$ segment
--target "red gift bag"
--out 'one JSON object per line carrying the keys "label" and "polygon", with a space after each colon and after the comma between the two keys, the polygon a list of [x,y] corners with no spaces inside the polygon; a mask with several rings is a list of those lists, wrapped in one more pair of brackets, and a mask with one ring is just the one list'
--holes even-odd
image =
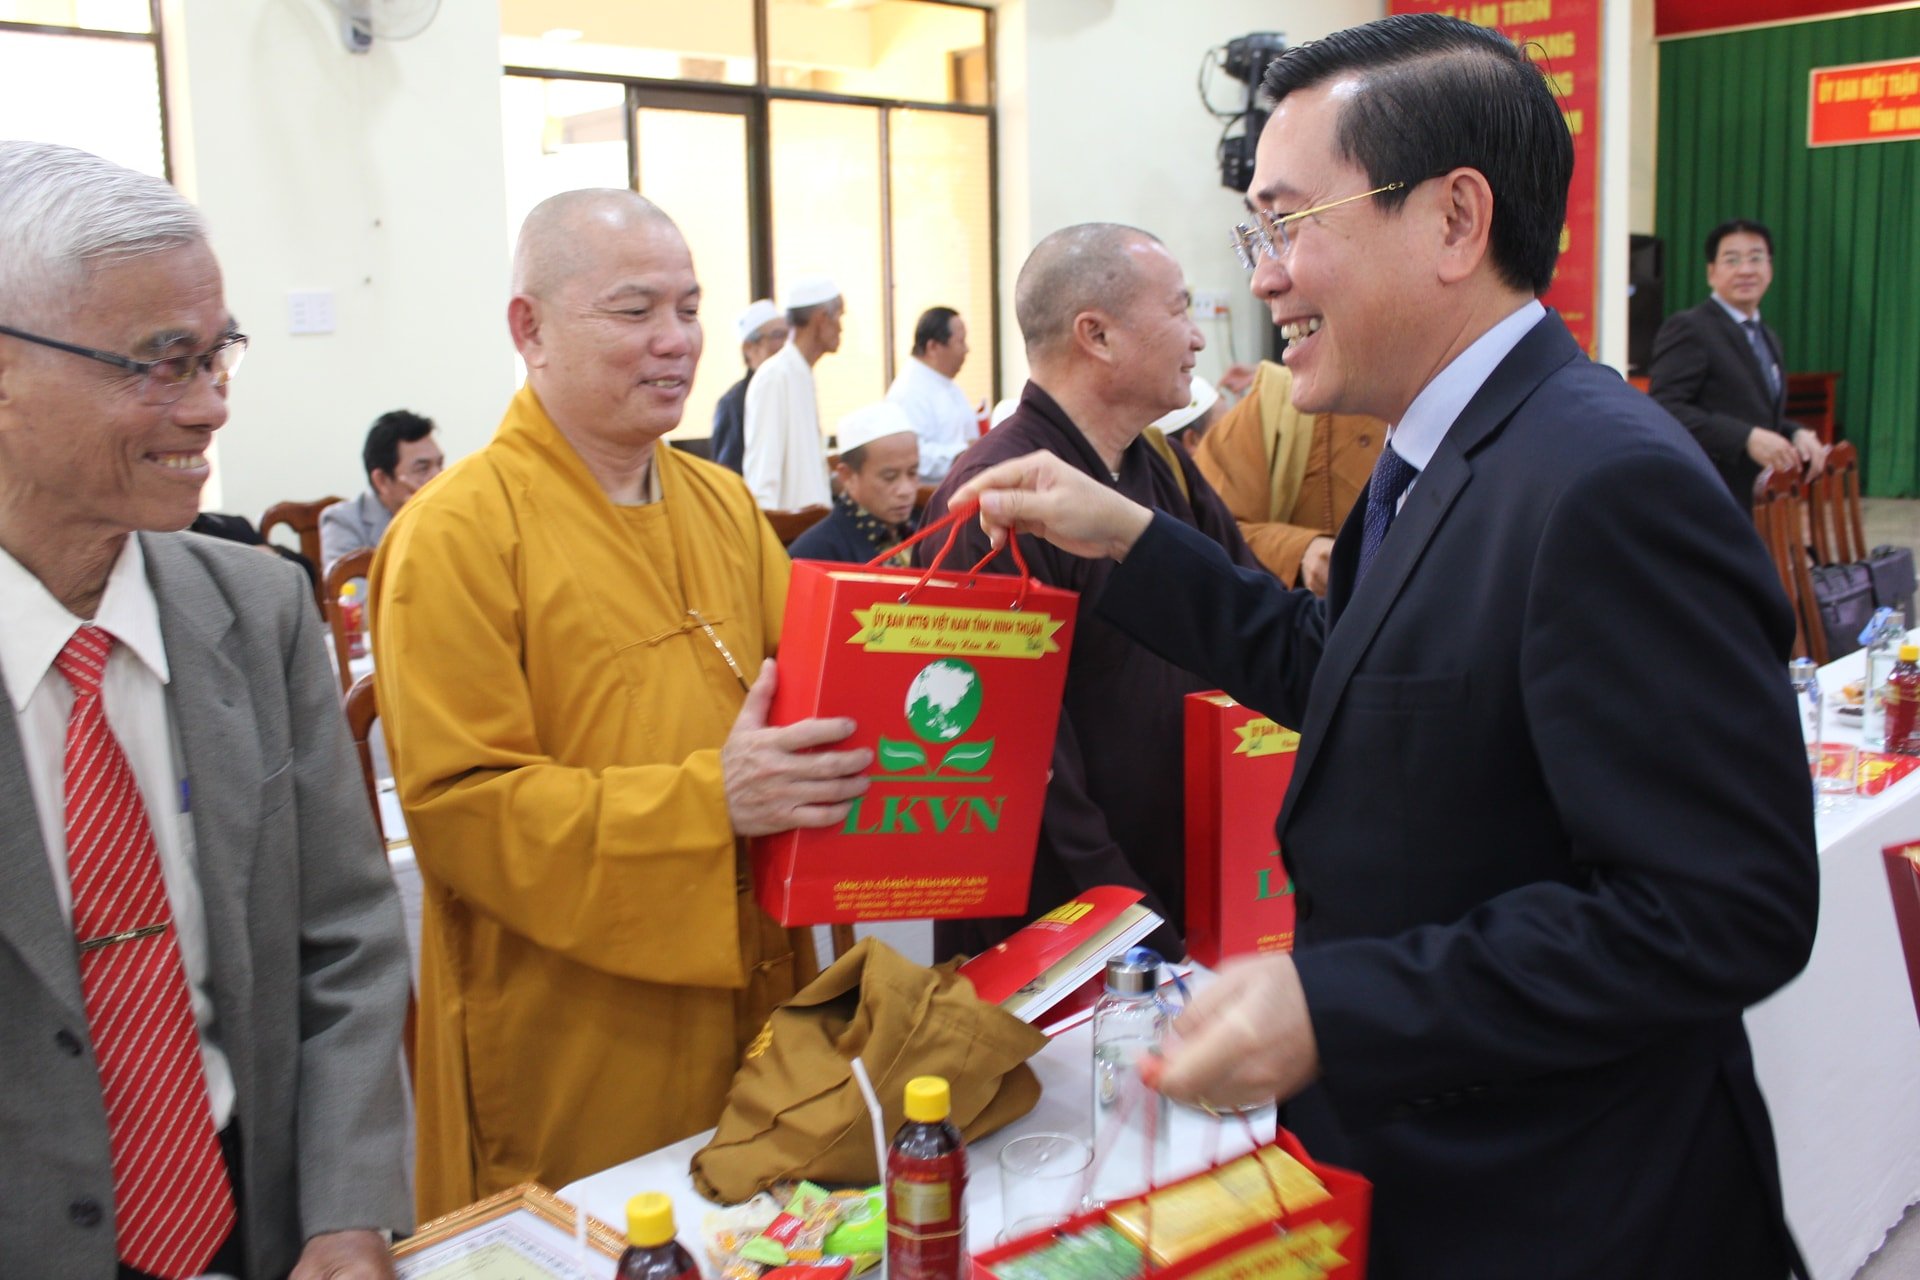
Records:
{"label": "red gift bag", "polygon": [[[1272,1145],[1296,1159],[1325,1186],[1327,1199],[1280,1214],[1270,1221],[1220,1239],[1198,1251],[1161,1267],[1147,1259],[1140,1280],[1342,1280],[1366,1280],[1372,1184],[1356,1173],[1314,1161],[1290,1132],[1280,1129]],[[1054,1243],[1057,1239],[1107,1220],[1108,1211],[1132,1206],[1139,1198],[1102,1206],[972,1257],[971,1280],[999,1280],[999,1265]],[[1155,1190],[1166,1191],[1211,1175],[1210,1169]]]}
{"label": "red gift bag", "polygon": [[1231,955],[1292,950],[1295,920],[1293,889],[1277,848],[1274,823],[1294,768],[1300,736],[1219,692],[1188,694],[1185,703],[1185,801],[1187,885],[1186,936],[1190,957],[1210,967]]}
{"label": "red gift bag", "polygon": [[851,716],[858,728],[844,746],[868,746],[875,754],[870,787],[840,825],[755,838],[750,845],[756,895],[762,907],[783,925],[1016,915],[1025,910],[1077,608],[1077,594],[1036,583],[1010,538],[1019,575],[981,574],[985,560],[964,573],[937,572],[960,526],[978,510],[971,504],[920,531],[913,540],[950,528],[942,554],[927,571],[797,560],[792,568],[770,724],[785,724],[816,716]]}

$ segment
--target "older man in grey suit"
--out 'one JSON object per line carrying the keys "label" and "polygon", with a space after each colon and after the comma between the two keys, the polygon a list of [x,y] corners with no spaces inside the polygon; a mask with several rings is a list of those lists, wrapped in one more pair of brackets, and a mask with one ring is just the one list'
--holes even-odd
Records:
{"label": "older man in grey suit", "polygon": [[220,274],[197,212],[164,183],[67,148],[3,142],[0,149],[0,509],[0,1039],[0,1280],[99,1280],[227,1274],[255,1280],[392,1277],[384,1236],[410,1226],[404,1159],[406,1097],[397,1054],[409,978],[399,906],[357,777],[305,581],[287,565],[249,549],[179,532],[194,518],[213,434],[227,419],[226,384],[246,345],[223,301]]}

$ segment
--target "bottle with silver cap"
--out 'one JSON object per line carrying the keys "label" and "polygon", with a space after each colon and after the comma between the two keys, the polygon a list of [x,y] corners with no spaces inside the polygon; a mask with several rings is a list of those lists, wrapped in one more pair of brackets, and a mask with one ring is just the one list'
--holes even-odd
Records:
{"label": "bottle with silver cap", "polygon": [[1157,992],[1162,958],[1149,948],[1137,947],[1107,960],[1103,992],[1095,1006],[1092,1019],[1093,1065],[1093,1141],[1099,1164],[1092,1195],[1095,1200],[1111,1200],[1138,1193],[1165,1173],[1169,1158],[1169,1115],[1166,1097],[1145,1087],[1136,1065],[1143,1055],[1158,1050],[1173,1014]]}

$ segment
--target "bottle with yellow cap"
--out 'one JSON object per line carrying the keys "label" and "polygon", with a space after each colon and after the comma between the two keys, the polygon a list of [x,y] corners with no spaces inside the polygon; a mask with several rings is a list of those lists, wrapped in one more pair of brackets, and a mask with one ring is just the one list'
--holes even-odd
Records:
{"label": "bottle with yellow cap", "polygon": [[967,1179],[967,1156],[961,1134],[950,1120],[951,1098],[948,1080],[933,1075],[912,1078],[905,1087],[905,1121],[891,1143],[885,1172],[888,1227],[886,1263],[889,1280],[965,1280],[969,1272],[964,1197]]}
{"label": "bottle with yellow cap", "polygon": [[656,1192],[643,1192],[632,1197],[627,1204],[628,1245],[620,1258],[616,1275],[619,1280],[701,1280],[701,1274],[691,1254],[677,1241],[672,1201],[667,1195]]}

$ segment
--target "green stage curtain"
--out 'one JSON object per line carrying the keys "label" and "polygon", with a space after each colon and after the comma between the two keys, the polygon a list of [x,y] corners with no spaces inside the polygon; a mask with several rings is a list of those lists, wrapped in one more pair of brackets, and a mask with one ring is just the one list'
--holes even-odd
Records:
{"label": "green stage curtain", "polygon": [[1666,41],[1660,45],[1656,223],[1665,245],[1666,304],[1669,314],[1706,298],[1704,238],[1713,225],[1732,217],[1750,217],[1769,225],[1775,240],[1775,278],[1761,311],[1782,340],[1791,371],[1839,371],[1837,418],[1862,455],[1866,492],[1888,498],[1920,495],[1920,140],[1810,149],[1806,144],[1811,69],[1920,55],[1920,7],[1833,20]]}

